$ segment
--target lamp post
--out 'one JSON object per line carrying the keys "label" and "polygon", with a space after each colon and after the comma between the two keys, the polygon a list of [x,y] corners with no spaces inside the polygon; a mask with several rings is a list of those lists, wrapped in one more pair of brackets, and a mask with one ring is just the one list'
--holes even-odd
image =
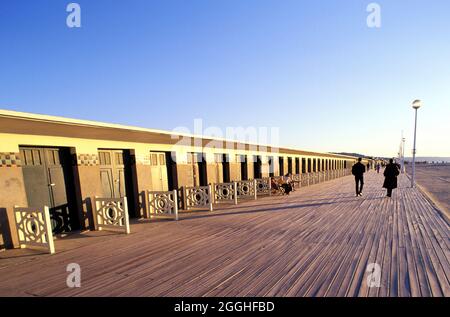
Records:
{"label": "lamp post", "polygon": [[412,104],[412,106],[415,111],[415,120],[414,135],[413,152],[412,169],[411,188],[414,188],[415,186],[415,167],[416,147],[416,142],[417,122],[417,111],[422,105],[422,101],[420,100],[415,100]]}
{"label": "lamp post", "polygon": [[404,155],[405,147],[405,142],[406,140],[403,136],[402,139],[402,171],[400,172],[405,173],[405,159]]}

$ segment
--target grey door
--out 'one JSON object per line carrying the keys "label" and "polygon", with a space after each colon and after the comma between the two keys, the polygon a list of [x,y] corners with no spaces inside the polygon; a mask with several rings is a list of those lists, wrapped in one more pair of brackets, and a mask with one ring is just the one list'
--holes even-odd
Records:
{"label": "grey door", "polygon": [[67,191],[67,180],[71,178],[67,175],[70,161],[65,156],[62,149],[58,148],[47,148],[21,147],[20,151],[22,159],[22,167],[27,198],[28,206],[33,207],[49,206],[53,232],[57,234],[64,232],[69,232],[73,230],[77,220],[75,219],[77,212],[70,207]]}
{"label": "grey door", "polygon": [[118,198],[126,196],[125,184],[124,159],[124,154],[122,150],[100,150],[99,153],[100,171],[100,175],[103,193],[104,198]]}

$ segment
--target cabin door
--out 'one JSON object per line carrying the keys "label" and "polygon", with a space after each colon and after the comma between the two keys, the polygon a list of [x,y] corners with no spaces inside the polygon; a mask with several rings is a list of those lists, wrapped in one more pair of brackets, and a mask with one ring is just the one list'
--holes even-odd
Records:
{"label": "cabin door", "polygon": [[103,197],[108,198],[120,198],[126,196],[125,176],[125,172],[124,155],[123,150],[99,150],[100,173],[101,183],[102,185]]}
{"label": "cabin door", "polygon": [[166,161],[166,153],[153,152],[150,154],[151,160],[151,166],[152,188],[153,191],[168,191],[168,177]]}
{"label": "cabin door", "polygon": [[53,232],[57,234],[74,230],[78,230],[80,226],[78,215],[74,201],[74,184],[69,149],[55,148],[20,147],[20,151],[22,160],[22,169],[23,173],[28,206],[31,207],[39,207],[48,206],[49,208]]}

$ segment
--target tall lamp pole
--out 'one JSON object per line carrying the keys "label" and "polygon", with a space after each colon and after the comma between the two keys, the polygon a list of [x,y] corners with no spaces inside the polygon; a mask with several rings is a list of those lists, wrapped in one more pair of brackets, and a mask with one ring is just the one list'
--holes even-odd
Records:
{"label": "tall lamp pole", "polygon": [[402,171],[400,172],[405,173],[405,159],[404,155],[405,149],[405,140],[406,140],[403,136],[402,139]]}
{"label": "tall lamp pole", "polygon": [[411,187],[414,188],[415,186],[415,169],[416,149],[416,142],[417,122],[417,111],[422,105],[422,101],[420,100],[415,100],[412,104],[412,106],[415,111],[415,119],[414,136],[413,151],[412,170]]}

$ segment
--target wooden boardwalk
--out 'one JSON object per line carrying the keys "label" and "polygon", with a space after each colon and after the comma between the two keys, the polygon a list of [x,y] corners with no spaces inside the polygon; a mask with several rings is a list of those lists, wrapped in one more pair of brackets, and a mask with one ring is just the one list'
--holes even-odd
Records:
{"label": "wooden boardwalk", "polygon": [[[168,221],[140,222],[132,225],[132,234],[128,236],[101,232],[92,232],[73,235],[57,241],[55,256],[39,255],[27,250],[13,250],[0,253],[0,296],[450,296],[450,252],[449,225],[440,217],[438,212],[418,190],[407,188],[408,180],[402,176],[399,190],[395,191],[392,199],[384,198],[381,175],[371,172],[367,175],[364,197],[355,197],[352,176],[300,189],[288,197],[270,197],[222,208],[212,213],[202,212],[183,214],[179,222]],[[71,289],[66,286],[66,265],[73,262],[81,264],[82,288]],[[366,282],[369,273],[366,269],[369,263],[378,263],[381,268],[381,286],[369,288]]]}

